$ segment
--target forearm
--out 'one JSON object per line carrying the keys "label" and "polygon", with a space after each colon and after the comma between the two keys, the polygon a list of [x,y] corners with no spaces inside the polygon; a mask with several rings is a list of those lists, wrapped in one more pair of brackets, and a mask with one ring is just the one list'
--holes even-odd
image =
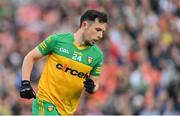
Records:
{"label": "forearm", "polygon": [[30,76],[32,71],[33,65],[35,61],[34,60],[30,55],[31,54],[27,54],[24,59],[22,66],[22,80],[30,80]]}

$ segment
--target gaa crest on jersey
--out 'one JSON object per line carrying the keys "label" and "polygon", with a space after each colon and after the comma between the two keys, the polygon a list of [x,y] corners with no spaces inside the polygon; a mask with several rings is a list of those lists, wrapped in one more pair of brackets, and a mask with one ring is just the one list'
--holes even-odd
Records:
{"label": "gaa crest on jersey", "polygon": [[93,58],[88,56],[87,59],[87,61],[90,65],[92,63],[93,59]]}
{"label": "gaa crest on jersey", "polygon": [[50,106],[52,105],[48,106],[48,111],[52,112],[54,110],[54,106]]}

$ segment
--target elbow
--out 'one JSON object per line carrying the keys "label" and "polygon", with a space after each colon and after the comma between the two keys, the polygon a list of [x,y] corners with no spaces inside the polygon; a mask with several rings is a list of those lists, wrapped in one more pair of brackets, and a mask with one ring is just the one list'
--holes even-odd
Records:
{"label": "elbow", "polygon": [[29,53],[24,57],[24,61],[29,61],[34,62],[35,61],[35,57],[34,59],[33,56],[31,54],[31,52]]}

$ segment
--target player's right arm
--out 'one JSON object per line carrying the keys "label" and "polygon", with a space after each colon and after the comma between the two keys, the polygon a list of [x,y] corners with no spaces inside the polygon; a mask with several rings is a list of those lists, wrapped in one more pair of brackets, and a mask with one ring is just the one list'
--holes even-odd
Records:
{"label": "player's right arm", "polygon": [[31,86],[30,81],[30,77],[32,70],[33,65],[36,60],[42,58],[40,57],[44,57],[43,56],[40,52],[37,47],[35,48],[26,55],[23,61],[22,68],[22,78],[20,90],[20,96],[23,98],[28,99],[35,98],[36,96],[34,91],[32,87]]}
{"label": "player's right arm", "polygon": [[25,57],[23,61],[22,70],[22,78],[20,90],[20,96],[23,98],[28,99],[35,98],[35,96],[36,96],[34,91],[32,87],[31,86],[30,81],[30,77],[34,63],[35,63],[35,61],[43,57],[44,56],[49,55],[47,54],[51,53],[53,47],[55,42],[54,36],[50,36],[46,39],[35,48],[28,53]]}
{"label": "player's right arm", "polygon": [[37,47],[35,48],[26,55],[23,62],[22,67],[22,80],[26,80],[30,81],[30,77],[32,70],[33,65],[35,61],[43,57],[45,55],[42,55],[42,52],[41,54]]}

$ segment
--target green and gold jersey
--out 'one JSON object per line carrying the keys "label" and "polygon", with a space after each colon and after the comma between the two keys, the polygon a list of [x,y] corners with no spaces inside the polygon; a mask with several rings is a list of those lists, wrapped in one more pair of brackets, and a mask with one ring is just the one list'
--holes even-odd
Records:
{"label": "green and gold jersey", "polygon": [[38,87],[38,94],[39,99],[48,101],[56,105],[57,108],[60,113],[64,115],[70,114],[74,113],[77,107],[80,96],[84,86],[83,82],[89,75],[98,76],[100,75],[100,72],[102,64],[103,58],[103,54],[101,50],[95,45],[86,47],[87,48],[78,47],[74,42],[75,40],[73,34],[55,34],[50,36],[37,46],[40,52],[44,55],[48,55],[48,56],[43,72],[42,72]]}

